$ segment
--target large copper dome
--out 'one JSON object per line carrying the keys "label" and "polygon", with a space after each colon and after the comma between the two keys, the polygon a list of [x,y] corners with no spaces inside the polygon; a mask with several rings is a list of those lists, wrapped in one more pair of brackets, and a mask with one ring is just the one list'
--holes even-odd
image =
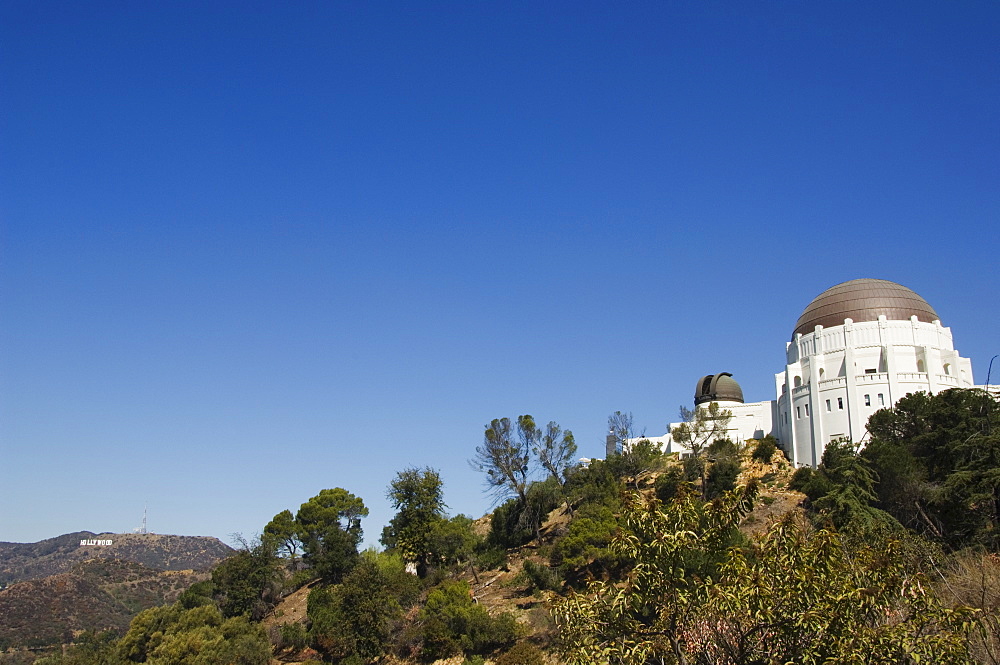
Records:
{"label": "large copper dome", "polygon": [[847,281],[829,288],[814,299],[805,309],[796,324],[793,335],[813,332],[816,325],[827,327],[843,324],[847,317],[856,322],[876,321],[881,314],[890,320],[908,320],[915,314],[920,321],[929,323],[939,319],[937,313],[922,297],[902,285],[886,280],[865,278]]}

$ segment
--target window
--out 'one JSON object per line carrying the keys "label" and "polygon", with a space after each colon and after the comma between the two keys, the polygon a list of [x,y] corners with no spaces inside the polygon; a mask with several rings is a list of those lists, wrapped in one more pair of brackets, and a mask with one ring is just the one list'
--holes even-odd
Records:
{"label": "window", "polygon": [[843,398],[839,396],[838,401],[838,409],[843,411],[844,407]]}
{"label": "window", "polygon": [[827,399],[825,403],[826,405],[826,409],[827,413],[832,411],[831,400]]}
{"label": "window", "polygon": [[871,368],[867,368],[869,369],[865,369],[865,374],[873,374],[877,373],[877,369]]}
{"label": "window", "polygon": [[801,419],[801,407],[796,407],[796,417],[797,419]]}
{"label": "window", "polygon": [[884,406],[884,398],[883,394],[879,393],[877,397],[878,397],[878,402],[879,406]]}
{"label": "window", "polygon": [[810,413],[810,408],[808,404],[806,404],[805,407],[805,413],[806,417],[809,417]]}
{"label": "window", "polygon": [[802,383],[801,377],[799,376],[795,376],[794,379],[794,387],[800,387]]}
{"label": "window", "polygon": [[925,371],[925,367],[924,362],[922,359],[918,359],[917,362],[917,372],[920,373],[924,373]]}
{"label": "window", "polygon": [[871,406],[871,398],[869,394],[865,394],[864,397],[865,406]]}
{"label": "window", "polygon": [[945,363],[943,367],[945,375],[951,376],[951,365],[947,363]]}

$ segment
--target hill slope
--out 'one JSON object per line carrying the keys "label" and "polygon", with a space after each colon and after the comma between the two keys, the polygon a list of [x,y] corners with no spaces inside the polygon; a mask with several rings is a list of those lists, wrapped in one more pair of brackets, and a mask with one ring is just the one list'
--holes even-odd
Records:
{"label": "hill slope", "polygon": [[[197,570],[208,569],[220,560],[231,555],[235,551],[214,537],[149,534],[97,534],[87,531],[80,531],[33,543],[18,543],[0,542],[0,586],[28,580],[34,580],[69,571],[75,564],[94,558],[130,561],[150,568],[162,570]],[[81,541],[90,540],[112,541],[110,545],[81,545]]]}
{"label": "hill slope", "polygon": [[175,601],[181,592],[192,584],[208,577],[208,572],[154,570],[134,562],[102,558],[76,563],[69,571],[42,578],[15,583],[0,592],[0,650],[11,648],[35,648],[69,642],[81,630],[125,629],[135,614],[143,609]]}

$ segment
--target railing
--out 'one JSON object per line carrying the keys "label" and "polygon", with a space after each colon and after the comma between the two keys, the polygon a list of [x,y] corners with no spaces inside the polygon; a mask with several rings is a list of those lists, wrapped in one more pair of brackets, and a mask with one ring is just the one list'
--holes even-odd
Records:
{"label": "railing", "polygon": [[947,384],[953,386],[958,386],[958,378],[954,376],[949,375],[937,374],[936,377],[937,382],[943,384]]}
{"label": "railing", "polygon": [[928,382],[928,373],[924,372],[901,372],[897,374],[899,380],[903,381]]}
{"label": "railing", "polygon": [[833,377],[835,378],[821,380],[819,383],[822,388],[828,388],[842,386],[846,386],[846,377]]}
{"label": "railing", "polygon": [[857,375],[856,379],[858,383],[883,383],[888,381],[888,373],[867,373],[865,374]]}

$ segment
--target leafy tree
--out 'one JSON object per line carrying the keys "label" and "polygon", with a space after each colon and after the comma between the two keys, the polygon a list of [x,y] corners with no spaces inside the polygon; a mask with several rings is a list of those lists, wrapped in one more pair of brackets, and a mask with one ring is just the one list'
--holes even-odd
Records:
{"label": "leafy tree", "polygon": [[338,582],[353,566],[358,556],[357,547],[364,535],[360,525],[361,518],[368,516],[368,510],[361,499],[341,488],[323,489],[319,494],[301,505],[296,517],[304,552],[304,558],[320,576],[330,582]]}
{"label": "leafy tree", "polygon": [[[277,558],[272,548],[261,541],[250,543],[242,540],[242,547],[233,555],[219,563],[212,571],[212,581],[213,596],[223,615],[229,617],[244,615],[258,622],[277,601],[280,589],[280,572]],[[187,599],[187,603],[196,602],[196,598],[192,596]]]}
{"label": "leafy tree", "polygon": [[897,541],[846,551],[837,533],[826,529],[810,533],[789,522],[780,523],[750,548],[733,550],[706,605],[699,612],[698,628],[689,630],[689,650],[708,652],[723,662],[747,663],[751,662],[840,663],[871,662],[872,655],[884,663],[972,663],[968,655],[968,638],[975,614],[967,608],[947,609],[933,593],[929,581],[906,570]]}
{"label": "leafy tree", "polygon": [[933,395],[918,393],[904,397],[893,408],[877,411],[869,420],[870,442],[863,453],[877,477],[875,488],[878,506],[888,511],[905,525],[955,548],[973,544],[980,544],[995,548],[1000,541],[1000,400],[984,391],[953,389]]}
{"label": "leafy tree", "polygon": [[77,636],[72,644],[65,647],[62,653],[54,654],[32,661],[38,665],[125,665],[126,661],[121,658],[116,651],[116,644],[118,636],[114,630],[94,631],[87,630]]}
{"label": "leafy tree", "polygon": [[344,579],[342,584],[328,587],[317,587],[310,593],[308,601],[308,615],[312,624],[311,630],[314,642],[325,654],[337,661],[356,655],[363,662],[373,662],[385,654],[402,617],[404,608],[413,603],[419,592],[418,583],[414,577],[406,573],[402,559],[397,556],[370,551],[364,553],[359,562]]}
{"label": "leafy tree", "polygon": [[554,544],[550,558],[550,563],[558,568],[561,574],[573,586],[579,586],[586,578],[604,578],[621,569],[620,558],[609,547],[618,528],[618,522],[613,505],[593,502],[583,505],[576,513],[568,528],[567,533]]}
{"label": "leafy tree", "polygon": [[251,624],[243,615],[226,619],[214,606],[201,606],[186,610],[177,605],[149,609],[136,616],[126,633],[116,645],[117,656],[125,662],[146,663],[153,665],[268,665],[271,657],[270,645],[260,625]]}
{"label": "leafy tree", "polygon": [[516,621],[511,614],[505,612],[493,618],[482,606],[473,602],[469,585],[463,581],[447,581],[430,591],[426,603],[419,616],[422,623],[423,644],[421,654],[424,659],[429,661],[464,653],[484,655],[515,643],[519,633]]}
{"label": "leafy tree", "polygon": [[627,443],[621,454],[609,457],[607,462],[620,478],[631,478],[635,489],[639,489],[640,481],[639,476],[643,473],[657,468],[663,455],[661,449],[648,439],[642,438],[637,440],[632,440]]}
{"label": "leafy tree", "polygon": [[634,420],[631,412],[627,413],[619,411],[616,411],[608,417],[609,444],[607,457],[611,457],[613,453],[624,453],[629,444],[629,441],[636,438],[634,428]]}
{"label": "leafy tree", "polygon": [[717,402],[711,402],[707,408],[695,408],[693,420],[683,422],[671,431],[673,441],[687,448],[693,456],[697,457],[702,455],[708,445],[719,439],[727,439],[727,430],[732,417],[732,410],[722,409]]}
{"label": "leafy tree", "polygon": [[[624,586],[614,582],[593,584],[588,594],[571,595],[555,608],[566,661],[571,664],[717,663],[721,664],[800,663],[804,665],[870,663],[969,663],[968,640],[975,612],[963,607],[948,609],[935,597],[927,580],[906,571],[897,543],[890,541],[848,552],[832,530],[809,531],[784,521],[749,545],[728,548],[725,535],[748,509],[754,490],[732,492],[707,505],[700,517],[697,503],[687,497],[661,507],[656,500],[631,502],[624,517],[625,527],[613,543],[616,549],[636,563]],[[690,575],[686,561],[691,550],[708,554],[722,550],[725,559],[712,575]]]}
{"label": "leafy tree", "polygon": [[279,513],[264,527],[263,540],[276,549],[282,550],[284,555],[291,559],[293,571],[296,567],[296,558],[301,545],[298,533],[298,525],[290,510],[286,509]]}
{"label": "leafy tree", "polygon": [[757,490],[754,484],[703,506],[688,496],[666,504],[634,494],[626,506],[622,527],[612,540],[611,549],[616,555],[635,562],[624,589],[616,581],[594,582],[585,594],[572,594],[557,605],[554,612],[568,663],[611,663],[684,662],[684,629],[707,596],[708,590],[701,576],[693,574],[690,568],[692,555],[713,556],[728,544],[730,533],[749,510]]}
{"label": "leafy tree", "polygon": [[499,498],[514,495],[523,502],[526,498],[528,479],[530,472],[530,453],[540,433],[534,425],[533,419],[528,415],[518,416],[516,435],[509,418],[494,419],[485,429],[483,445],[476,448],[476,455],[469,463],[475,470],[485,473],[487,488]]}
{"label": "leafy tree", "polygon": [[430,538],[435,524],[444,521],[443,483],[438,472],[430,468],[420,469],[410,468],[398,473],[387,490],[387,497],[397,512],[383,532],[381,541],[385,546],[396,550],[407,560],[415,562],[421,575],[425,574],[430,561],[431,553]]}
{"label": "leafy tree", "polygon": [[558,424],[553,421],[548,423],[544,433],[540,438],[540,445],[536,446],[533,450],[540,464],[544,468],[562,485],[567,469],[573,464],[577,449],[574,437],[570,430],[562,431]]}
{"label": "leafy tree", "polygon": [[470,517],[461,514],[449,519],[440,520],[432,524],[428,536],[428,549],[432,565],[452,566],[471,561],[476,549],[483,540],[473,530],[473,521]]}

